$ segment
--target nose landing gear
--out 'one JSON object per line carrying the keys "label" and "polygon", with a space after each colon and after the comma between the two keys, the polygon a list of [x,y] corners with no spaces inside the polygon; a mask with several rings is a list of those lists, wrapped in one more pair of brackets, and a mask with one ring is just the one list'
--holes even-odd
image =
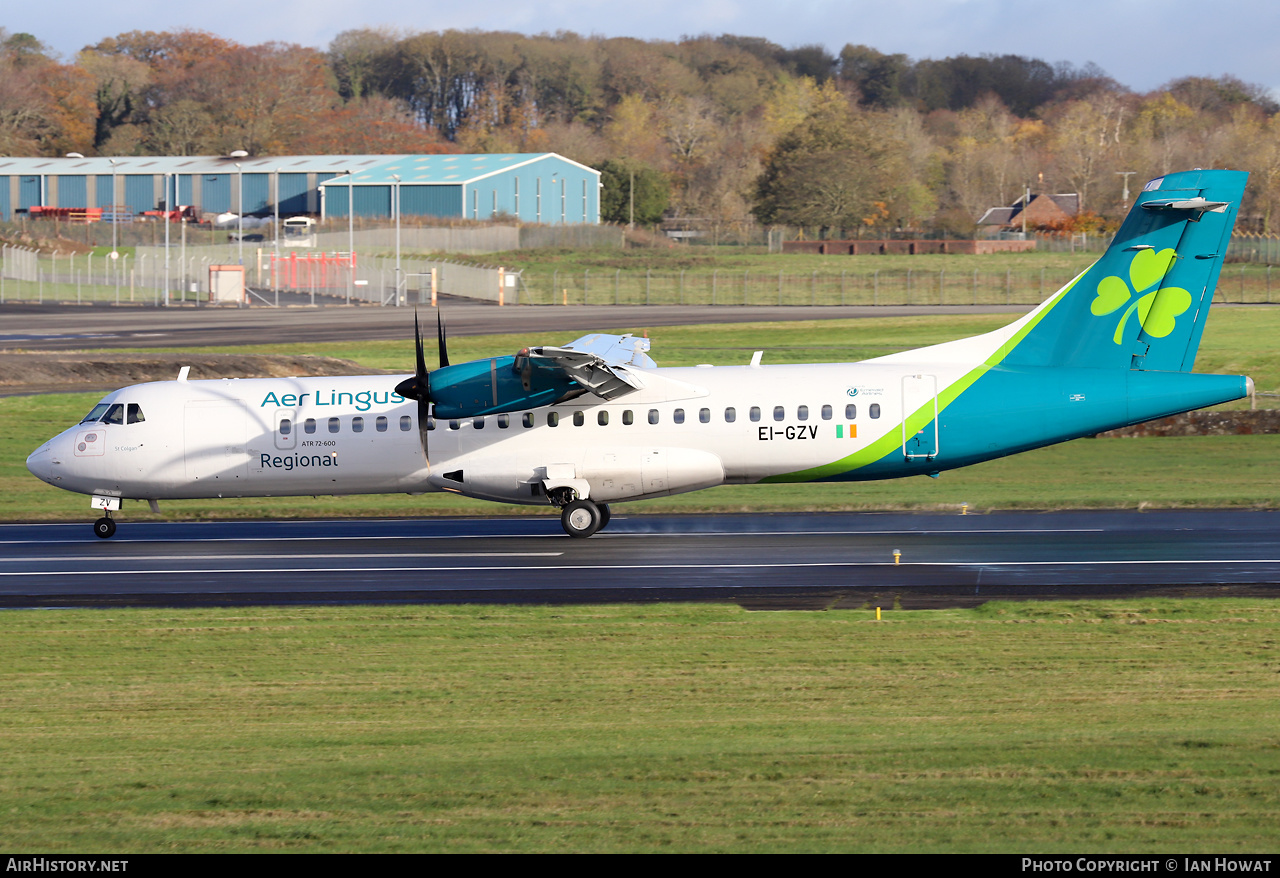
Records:
{"label": "nose landing gear", "polygon": [[112,537],[116,531],[116,524],[107,512],[103,517],[97,520],[93,525],[94,533],[97,537],[104,539]]}

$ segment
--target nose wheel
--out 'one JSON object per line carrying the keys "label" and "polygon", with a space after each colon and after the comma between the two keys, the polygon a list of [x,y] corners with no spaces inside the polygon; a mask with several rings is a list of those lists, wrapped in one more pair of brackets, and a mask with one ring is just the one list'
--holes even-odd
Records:
{"label": "nose wheel", "polygon": [[591,501],[579,499],[567,504],[562,511],[562,527],[569,536],[577,538],[588,538],[603,527],[609,521],[609,511],[607,505],[598,505]]}
{"label": "nose wheel", "polygon": [[93,526],[95,535],[99,538],[106,539],[112,537],[116,531],[116,524],[113,519],[108,516],[104,516],[96,521]]}

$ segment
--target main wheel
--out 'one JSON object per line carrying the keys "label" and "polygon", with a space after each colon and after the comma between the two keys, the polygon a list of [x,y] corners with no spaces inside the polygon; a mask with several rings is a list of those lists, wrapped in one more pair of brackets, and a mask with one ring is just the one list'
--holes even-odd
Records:
{"label": "main wheel", "polygon": [[95,535],[100,538],[104,539],[112,537],[116,530],[116,524],[113,519],[106,517],[102,517],[95,522],[93,526]]}
{"label": "main wheel", "polygon": [[610,507],[606,504],[599,504],[598,507],[600,514],[600,524],[597,530],[602,530],[607,526],[611,518],[611,512]]}
{"label": "main wheel", "polygon": [[576,538],[586,538],[592,535],[601,527],[602,517],[598,506],[589,500],[576,500],[565,506],[562,512],[562,526],[567,534]]}

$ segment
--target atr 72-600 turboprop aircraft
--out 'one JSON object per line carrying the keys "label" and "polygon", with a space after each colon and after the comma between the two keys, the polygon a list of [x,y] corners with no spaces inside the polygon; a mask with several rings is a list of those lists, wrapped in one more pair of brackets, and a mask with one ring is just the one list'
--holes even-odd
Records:
{"label": "atr 72-600 turboprop aircraft", "polygon": [[82,422],[41,446],[26,461],[31,472],[52,485],[91,496],[100,538],[115,533],[111,512],[128,499],[200,498],[445,491],[498,502],[558,506],[566,533],[586,538],[608,523],[610,503],[664,496],[723,484],[868,480],[927,475],[1167,415],[1242,398],[1251,392],[1250,378],[1191,373],[1247,175],[1236,171],[1194,170],[1149,181],[1103,258],[1026,316],[984,335],[850,364],[762,365],[758,353],[749,366],[660,368],[647,356],[648,339],[592,334],[561,347],[529,347],[513,355],[449,365],[440,330],[441,369],[427,374],[419,332],[414,376],[188,381],[185,368],[177,380],[128,387],[107,395]]}

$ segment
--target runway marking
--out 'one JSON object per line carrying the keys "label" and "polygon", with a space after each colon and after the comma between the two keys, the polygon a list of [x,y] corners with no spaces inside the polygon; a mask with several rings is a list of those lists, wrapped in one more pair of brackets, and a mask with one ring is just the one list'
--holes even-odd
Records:
{"label": "runway marking", "polygon": [[902,569],[910,567],[942,567],[975,568],[1049,566],[1164,565],[1238,565],[1280,564],[1280,559],[1221,559],[1217,560],[1129,560],[994,562],[920,562],[896,565],[891,562],[806,562],[767,564],[732,563],[714,564],[640,564],[608,565],[602,564],[529,566],[500,566],[482,567],[468,566],[318,567],[220,568],[200,569],[74,570],[15,572],[0,572],[0,577],[41,576],[141,575],[281,573],[345,573],[403,572],[530,571],[692,570],[755,569],[777,567],[796,568],[877,567]]}
{"label": "runway marking", "polygon": [[[552,557],[562,556],[564,552],[454,552],[450,553],[373,553],[351,554],[322,553],[308,554],[248,555],[241,556],[213,555],[112,556],[112,560],[124,562],[218,560],[233,561],[239,557],[246,560],[279,559],[302,559],[421,558]],[[82,560],[100,562],[101,558],[69,558],[65,556],[2,558],[0,563],[47,562],[56,561],[71,563]]]}
{"label": "runway marking", "polygon": [[[1046,529],[886,530],[873,531],[859,530],[835,531],[711,531],[674,533],[661,531],[643,532],[602,532],[596,536],[608,539],[656,537],[672,538],[681,537],[840,536],[902,536],[907,535],[1046,534],[1107,533],[1107,528]],[[115,539],[110,544],[140,544],[206,542],[282,542],[382,540],[497,539],[565,539],[563,533],[478,534],[417,534],[350,536],[224,537],[174,537],[147,539]],[[98,543],[82,539],[64,540],[0,540],[0,545],[94,545]]]}

